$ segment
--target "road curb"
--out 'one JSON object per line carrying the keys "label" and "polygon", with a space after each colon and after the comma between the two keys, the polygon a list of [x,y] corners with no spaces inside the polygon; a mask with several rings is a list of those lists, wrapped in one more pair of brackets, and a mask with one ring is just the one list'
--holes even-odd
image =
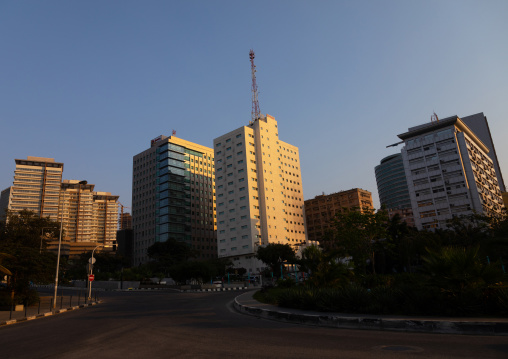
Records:
{"label": "road curb", "polygon": [[408,332],[417,332],[447,334],[476,335],[483,335],[508,336],[508,322],[482,321],[449,320],[429,319],[416,319],[406,318],[402,319],[386,318],[382,318],[370,316],[361,316],[321,315],[307,314],[288,311],[278,310],[263,308],[260,302],[258,306],[248,305],[241,302],[239,295],[233,302],[235,309],[241,313],[257,317],[276,321],[315,326],[335,328],[367,330]]}
{"label": "road curb", "polygon": [[42,318],[63,313],[70,311],[77,310],[83,308],[94,306],[102,302],[100,299],[99,301],[72,307],[59,309],[53,312],[46,312],[31,316],[21,318],[17,319],[8,320],[0,322],[0,327],[18,323],[33,320]]}

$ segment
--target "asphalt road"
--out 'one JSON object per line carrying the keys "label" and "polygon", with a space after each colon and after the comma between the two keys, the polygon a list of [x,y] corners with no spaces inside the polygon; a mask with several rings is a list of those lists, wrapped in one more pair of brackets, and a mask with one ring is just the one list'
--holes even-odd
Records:
{"label": "asphalt road", "polygon": [[0,358],[88,358],[287,358],[504,358],[508,358],[508,337],[476,336],[365,331],[301,326],[259,319],[237,313],[232,309],[231,302],[238,292],[183,293],[173,292],[116,292],[103,294],[101,304],[91,307],[0,328]]}

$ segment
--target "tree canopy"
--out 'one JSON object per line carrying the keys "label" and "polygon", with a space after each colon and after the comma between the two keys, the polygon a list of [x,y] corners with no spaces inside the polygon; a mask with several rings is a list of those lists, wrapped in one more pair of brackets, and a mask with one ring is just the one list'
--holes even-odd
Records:
{"label": "tree canopy", "polygon": [[258,247],[256,255],[256,258],[260,260],[271,268],[274,273],[278,273],[278,277],[280,274],[280,267],[282,263],[294,264],[297,263],[297,260],[294,252],[290,245],[286,244],[270,243],[269,245],[263,246]]}

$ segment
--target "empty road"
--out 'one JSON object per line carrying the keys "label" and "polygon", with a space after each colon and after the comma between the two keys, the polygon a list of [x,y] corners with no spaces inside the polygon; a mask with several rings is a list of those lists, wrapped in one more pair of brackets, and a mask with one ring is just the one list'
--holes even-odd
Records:
{"label": "empty road", "polygon": [[102,294],[102,303],[96,306],[8,326],[0,327],[0,358],[88,358],[312,358],[508,358],[508,337],[450,335],[367,331],[324,328],[295,325],[264,320],[240,314],[232,309],[231,302],[240,292],[183,293],[173,292],[113,292]]}

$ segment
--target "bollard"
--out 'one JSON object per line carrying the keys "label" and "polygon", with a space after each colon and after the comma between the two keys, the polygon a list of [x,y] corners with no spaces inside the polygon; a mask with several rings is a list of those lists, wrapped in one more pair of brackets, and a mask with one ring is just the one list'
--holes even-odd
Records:
{"label": "bollard", "polygon": [[80,304],[81,291],[81,289],[78,293],[78,307]]}
{"label": "bollard", "polygon": [[13,319],[12,318],[12,315],[14,302],[13,300],[11,303],[10,313],[9,320]]}
{"label": "bollard", "polygon": [[60,309],[62,309],[63,305],[63,293],[61,293],[61,304]]}
{"label": "bollard", "polygon": [[72,306],[72,293],[70,297],[69,307],[71,308]]}
{"label": "bollard", "polygon": [[27,303],[27,299],[25,299],[24,302],[24,312],[26,318],[27,316],[27,307],[28,307]]}
{"label": "bollard", "polygon": [[40,312],[40,308],[41,300],[39,297],[38,302],[38,311],[37,313],[39,316]]}

